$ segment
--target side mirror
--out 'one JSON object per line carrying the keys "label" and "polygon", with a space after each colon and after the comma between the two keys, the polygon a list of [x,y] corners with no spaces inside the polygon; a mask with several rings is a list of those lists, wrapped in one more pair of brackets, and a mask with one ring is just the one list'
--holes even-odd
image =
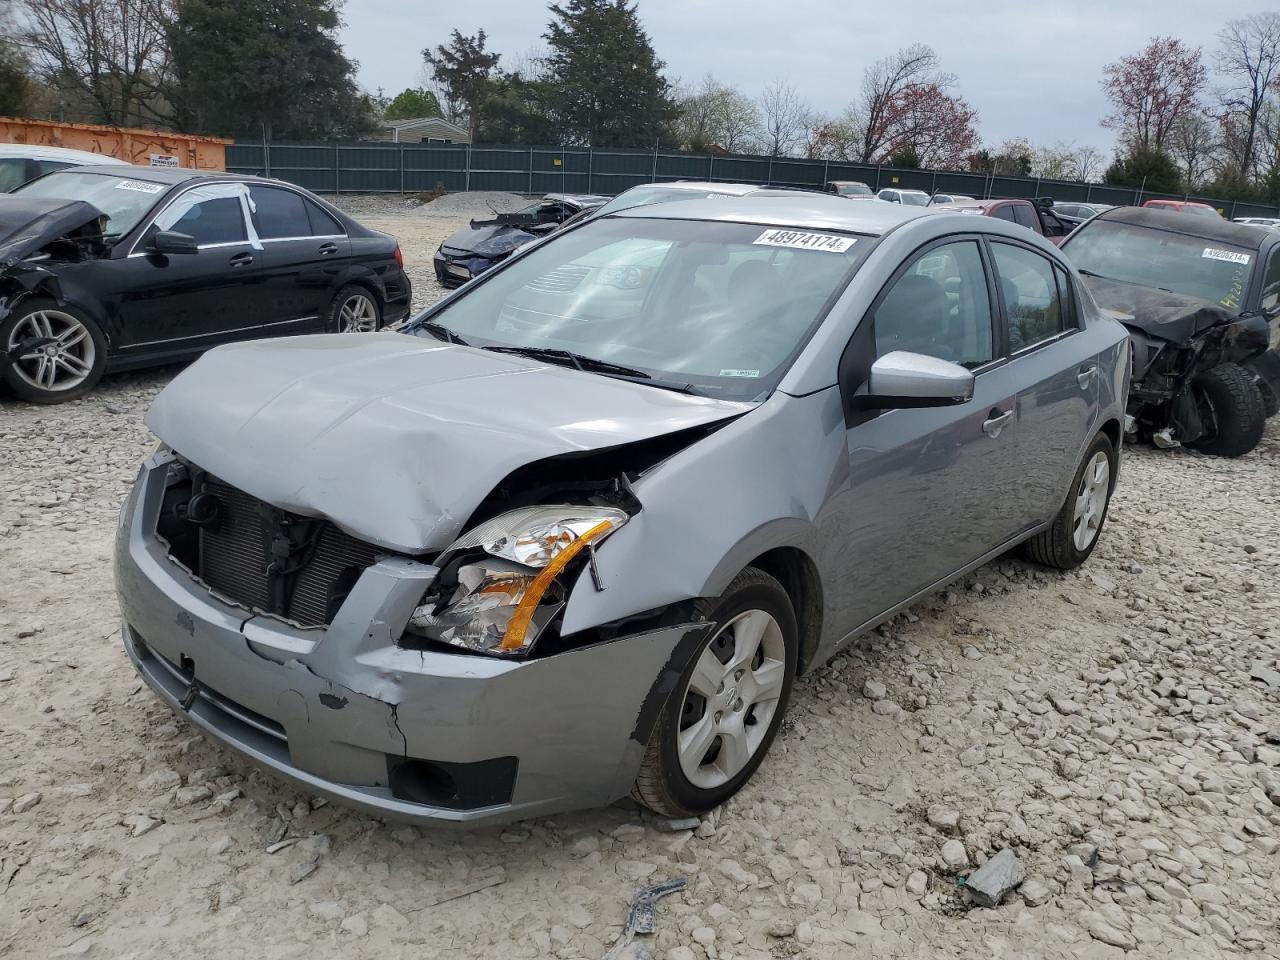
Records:
{"label": "side mirror", "polygon": [[1043,196],[1036,198],[1035,204],[1042,210],[1049,210],[1053,208],[1054,204],[1054,200],[1050,197]]}
{"label": "side mirror", "polygon": [[949,406],[966,402],[972,398],[975,382],[973,373],[959,364],[926,355],[903,351],[894,351],[879,358],[872,364],[866,388],[854,398],[856,405],[864,409],[887,409]]}
{"label": "side mirror", "polygon": [[195,238],[189,235],[174,231],[159,231],[152,237],[149,247],[153,252],[165,254],[194,254],[198,252],[198,246]]}

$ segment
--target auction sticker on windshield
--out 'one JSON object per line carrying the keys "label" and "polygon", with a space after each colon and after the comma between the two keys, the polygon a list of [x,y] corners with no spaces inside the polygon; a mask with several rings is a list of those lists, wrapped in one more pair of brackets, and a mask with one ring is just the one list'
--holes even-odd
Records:
{"label": "auction sticker on windshield", "polygon": [[1246,265],[1250,262],[1251,258],[1250,254],[1222,249],[1212,248],[1204,248],[1202,255],[1203,258]]}
{"label": "auction sticker on windshield", "polygon": [[115,189],[125,190],[150,194],[155,194],[160,192],[164,189],[164,185],[160,184],[129,180],[125,180],[115,185]]}
{"label": "auction sticker on windshield", "polygon": [[799,249],[807,249],[838,253],[845,253],[856,242],[855,238],[835,234],[779,229],[773,229],[764,231],[752,244]]}

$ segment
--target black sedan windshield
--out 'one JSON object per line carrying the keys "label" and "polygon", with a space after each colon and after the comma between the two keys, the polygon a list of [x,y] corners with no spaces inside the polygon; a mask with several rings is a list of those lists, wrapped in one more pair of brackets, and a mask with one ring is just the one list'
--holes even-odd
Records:
{"label": "black sedan windshield", "polygon": [[594,221],[538,246],[499,271],[456,296],[415,331],[491,348],[517,348],[543,359],[600,370],[601,362],[624,368],[634,376],[724,398],[752,399],[773,388],[872,242],[845,234],[799,228],[780,229],[748,224],[621,217]]}
{"label": "black sedan windshield", "polygon": [[1192,297],[1231,309],[1242,308],[1257,252],[1171,231],[1106,220],[1094,220],[1075,232],[1062,247],[1081,272]]}
{"label": "black sedan windshield", "polygon": [[166,191],[166,185],[138,179],[79,171],[65,171],[53,173],[33,181],[18,189],[14,194],[68,200],[81,200],[91,204],[107,216],[108,220],[104,233],[110,239],[117,239],[132,230]]}

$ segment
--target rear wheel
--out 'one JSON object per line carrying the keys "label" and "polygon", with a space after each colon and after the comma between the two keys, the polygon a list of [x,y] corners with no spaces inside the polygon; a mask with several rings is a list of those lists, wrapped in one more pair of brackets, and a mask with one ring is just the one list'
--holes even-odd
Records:
{"label": "rear wheel", "polygon": [[1116,452],[1111,439],[1100,432],[1090,445],[1074,477],[1070,494],[1050,527],[1025,542],[1024,551],[1030,559],[1043,565],[1065,570],[1077,567],[1087,559],[1095,547],[1105,520],[1115,476]]}
{"label": "rear wheel", "polygon": [[790,600],[777,580],[756,568],[747,568],[729,586],[718,600],[705,602],[705,614],[714,626],[686,669],[656,723],[633,792],[635,798],[658,813],[669,816],[690,816],[710,810],[736,793],[754,773],[768,751],[787,706],[797,663],[798,631]]}
{"label": "rear wheel", "polygon": [[1267,417],[1265,404],[1255,378],[1236,363],[1222,363],[1197,376],[1192,383],[1192,389],[1205,425],[1205,433],[1190,446],[1209,454],[1226,457],[1239,457],[1253,450],[1262,438]]}
{"label": "rear wheel", "polygon": [[48,298],[33,298],[25,301],[0,326],[0,343],[9,357],[3,372],[4,379],[16,395],[30,402],[52,404],[78,399],[88,393],[100,379],[106,364],[107,344],[97,325],[88,317],[72,307],[61,305]]}
{"label": "rear wheel", "polygon": [[380,308],[376,296],[364,287],[353,285],[348,285],[341,288],[331,304],[328,320],[328,331],[335,333],[357,333],[374,332],[380,329],[382,321]]}

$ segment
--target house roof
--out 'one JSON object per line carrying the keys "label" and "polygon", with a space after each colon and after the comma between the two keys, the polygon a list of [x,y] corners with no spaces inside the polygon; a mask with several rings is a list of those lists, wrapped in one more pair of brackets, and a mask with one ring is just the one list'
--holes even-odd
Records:
{"label": "house roof", "polygon": [[443,127],[461,137],[466,137],[469,132],[466,128],[440,117],[423,117],[384,122],[386,129],[403,130],[421,126]]}

